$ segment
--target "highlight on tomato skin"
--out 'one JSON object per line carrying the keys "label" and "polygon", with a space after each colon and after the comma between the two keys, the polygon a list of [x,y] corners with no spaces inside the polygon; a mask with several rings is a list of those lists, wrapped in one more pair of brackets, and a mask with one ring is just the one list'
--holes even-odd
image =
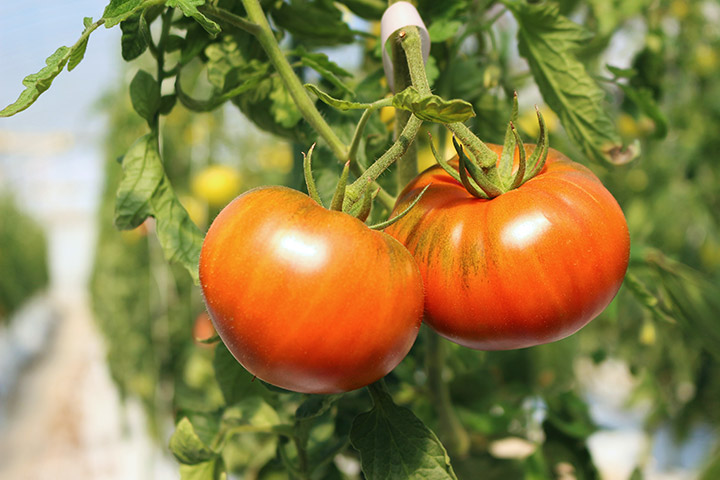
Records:
{"label": "highlight on tomato skin", "polygon": [[[559,340],[574,333],[600,314],[612,300],[621,286],[629,261],[630,238],[624,215],[613,197],[589,169],[550,149],[546,165],[538,175],[519,187],[489,201],[472,197],[462,186],[437,165],[419,174],[400,195],[393,212],[401,211],[427,184],[432,184],[423,197],[407,216],[385,230],[405,245],[415,258],[422,273],[426,293],[425,302],[425,322],[441,335],[458,344],[481,350],[502,350],[523,348]],[[501,146],[488,145],[499,155]],[[526,145],[526,151],[531,152],[534,146]]]}
{"label": "highlight on tomato skin", "polygon": [[200,278],[204,299],[218,334],[237,360],[250,372],[262,380],[285,389],[306,393],[338,393],[362,387],[385,376],[407,355],[419,331],[423,308],[423,288],[420,273],[410,253],[397,241],[383,232],[374,231],[352,216],[341,212],[326,210],[305,194],[283,187],[261,187],[240,195],[221,211],[212,224],[203,243],[200,260]]}

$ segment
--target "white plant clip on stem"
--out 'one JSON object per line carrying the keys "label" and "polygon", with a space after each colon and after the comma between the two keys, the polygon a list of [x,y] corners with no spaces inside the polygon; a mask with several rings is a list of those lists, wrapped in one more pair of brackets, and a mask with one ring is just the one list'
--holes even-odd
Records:
{"label": "white plant clip on stem", "polygon": [[381,36],[383,65],[389,88],[394,92],[394,70],[391,57],[386,46],[387,40],[397,31],[408,26],[417,26],[420,32],[422,53],[424,62],[427,62],[429,55],[431,42],[428,31],[424,23],[417,10],[411,3],[400,1],[388,7],[384,13],[381,20]]}

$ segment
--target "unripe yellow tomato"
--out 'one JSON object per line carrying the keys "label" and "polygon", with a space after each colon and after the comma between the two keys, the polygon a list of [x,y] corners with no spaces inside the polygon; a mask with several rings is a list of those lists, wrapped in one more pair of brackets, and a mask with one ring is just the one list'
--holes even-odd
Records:
{"label": "unripe yellow tomato", "polygon": [[715,72],[719,65],[720,61],[716,52],[712,47],[706,44],[702,44],[696,47],[692,60],[691,68],[698,76],[705,77]]}
{"label": "unripe yellow tomato", "polygon": [[380,110],[380,118],[383,123],[389,128],[387,129],[393,129],[393,124],[395,117],[395,108],[391,106],[387,107],[382,107]]}
{"label": "unripe yellow tomato", "polygon": [[[437,163],[436,159],[432,152],[431,148],[428,144],[418,149],[417,162],[417,169],[421,172]],[[438,154],[442,156],[446,160],[451,158],[456,155],[456,151],[449,136],[443,145],[436,145],[436,149],[438,150]]]}
{"label": "unripe yellow tomato", "polygon": [[640,133],[640,129],[637,122],[634,117],[629,114],[625,113],[621,113],[618,117],[617,122],[617,128],[621,135],[625,139],[634,139],[639,137]]}
{"label": "unripe yellow tomato", "polygon": [[205,168],[201,171],[192,179],[191,188],[192,192],[195,197],[204,201],[213,207],[222,207],[228,203],[240,193],[242,179],[240,173],[235,169],[229,166],[223,165],[212,165]]}
{"label": "unripe yellow tomato", "polygon": [[273,144],[264,146],[261,148],[258,156],[260,165],[263,170],[284,174],[288,174],[292,170],[293,164],[293,158],[291,144],[283,142],[279,142]]}

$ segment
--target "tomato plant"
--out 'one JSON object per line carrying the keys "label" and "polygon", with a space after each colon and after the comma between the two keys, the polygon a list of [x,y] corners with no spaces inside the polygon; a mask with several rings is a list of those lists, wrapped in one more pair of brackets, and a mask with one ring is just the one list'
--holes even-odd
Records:
{"label": "tomato plant", "polygon": [[371,230],[360,221],[344,213],[324,209],[308,196],[284,187],[265,187],[246,192],[222,210],[207,232],[200,257],[200,281],[206,303],[218,333],[233,354],[244,367],[264,381],[289,390],[311,393],[337,393],[362,387],[383,377],[405,357],[417,336],[421,320],[423,295],[420,275],[412,258],[403,246],[386,234]]}
{"label": "tomato plant", "polygon": [[[450,340],[475,349],[498,350],[528,347],[561,339],[575,332],[603,311],[620,288],[628,265],[630,240],[624,216],[617,202],[590,170],[551,149],[544,167],[539,173],[518,188],[491,199],[477,199],[439,166],[430,167],[412,181],[400,195],[396,209],[401,210],[426,186],[431,185],[411,212],[386,230],[412,252],[422,272],[426,293],[426,321],[436,331]],[[500,156],[501,146],[487,145]]]}
{"label": "tomato plant", "polygon": [[[642,427],[648,433],[665,421],[687,428],[695,418],[720,423],[711,413],[718,397],[717,270],[719,259],[717,166],[705,160],[717,153],[718,68],[710,53],[720,44],[712,1],[629,0],[625,2],[417,0],[410,3],[387,0],[288,1],[110,0],[99,18],[86,18],[78,42],[55,50],[40,71],[23,79],[24,91],[0,116],[13,115],[29,107],[64,69],[77,68],[96,30],[120,26],[122,58],[135,64],[128,72],[129,95],[112,95],[105,186],[92,286],[93,309],[107,341],[109,367],[123,394],[141,400],[157,438],[168,438],[171,415],[175,422],[169,448],[181,464],[181,478],[404,479],[599,477],[588,440],[598,426],[577,368],[620,359],[637,380],[634,393],[651,393],[652,413]],[[583,334],[556,343],[523,349],[569,335],[598,314],[618,292],[615,300]],[[202,295],[224,342],[193,342],[211,334]],[[537,148],[515,150],[519,131],[538,137]],[[317,185],[310,184],[301,152],[312,155]],[[460,344],[483,349],[511,349],[486,354],[444,341],[432,328]],[[547,147],[551,145],[577,161],[603,164],[592,172]],[[465,151],[453,164],[432,149]],[[232,200],[244,189],[281,183],[295,189],[261,187]],[[628,234],[623,211],[633,239],[633,255],[628,266]],[[373,230],[383,228],[402,239],[412,253],[389,235]],[[417,329],[421,309],[431,328]],[[298,392],[346,392],[307,396]],[[436,161],[442,165],[415,176]],[[641,150],[647,161],[632,161]],[[320,208],[332,196],[331,210]]]}

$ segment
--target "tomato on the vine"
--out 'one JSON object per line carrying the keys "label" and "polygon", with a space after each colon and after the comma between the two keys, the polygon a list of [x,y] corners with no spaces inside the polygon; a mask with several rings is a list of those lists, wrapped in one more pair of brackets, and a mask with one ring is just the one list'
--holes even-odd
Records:
{"label": "tomato on the vine", "polygon": [[[501,350],[528,347],[561,339],[577,331],[602,312],[620,288],[628,265],[630,240],[625,218],[617,202],[591,171],[550,148],[546,163],[538,174],[519,187],[490,200],[475,198],[439,166],[431,167],[413,180],[400,195],[394,212],[403,211],[425,186],[432,184],[417,205],[406,216],[385,230],[406,246],[414,256],[422,273],[426,292],[425,321],[442,336],[467,347],[485,350]],[[499,155],[502,146],[488,145]],[[535,146],[525,145],[529,156]]]}
{"label": "tomato on the vine", "polygon": [[260,187],[239,196],[223,209],[211,225],[203,244],[200,260],[200,281],[206,304],[218,334],[238,361],[250,372],[266,382],[286,389],[308,393],[334,393],[360,388],[386,375],[406,356],[418,333],[423,309],[422,279],[413,258],[401,244],[385,233],[372,230],[354,217],[344,213],[325,209],[305,194],[283,187]]}

